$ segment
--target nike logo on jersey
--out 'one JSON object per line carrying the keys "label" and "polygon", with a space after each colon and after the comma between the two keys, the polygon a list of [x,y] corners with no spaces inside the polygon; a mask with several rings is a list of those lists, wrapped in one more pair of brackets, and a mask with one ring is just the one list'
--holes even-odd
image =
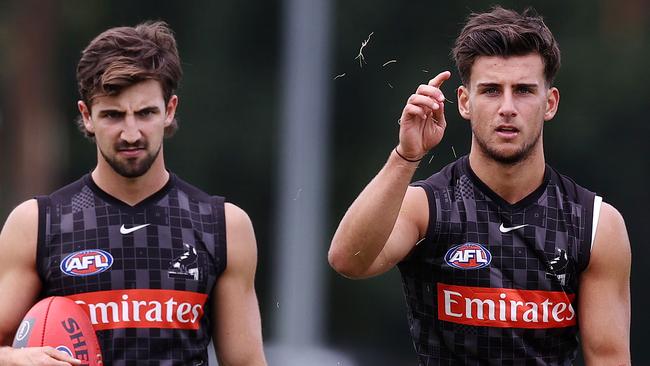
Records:
{"label": "nike logo on jersey", "polygon": [[144,225],[140,225],[129,228],[126,228],[125,225],[122,225],[120,229],[120,233],[124,235],[134,232],[145,227],[149,226],[151,224],[142,224]]}
{"label": "nike logo on jersey", "polygon": [[503,223],[502,222],[499,228],[500,232],[505,233],[511,232],[511,231],[515,230],[528,226],[528,224],[526,224],[510,227],[505,227]]}

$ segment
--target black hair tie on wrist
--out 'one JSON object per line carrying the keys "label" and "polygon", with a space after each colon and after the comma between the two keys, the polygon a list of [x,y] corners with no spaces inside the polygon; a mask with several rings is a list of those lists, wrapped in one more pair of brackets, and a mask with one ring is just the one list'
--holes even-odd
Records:
{"label": "black hair tie on wrist", "polygon": [[410,162],[420,162],[424,157],[424,156],[420,158],[415,160],[407,158],[400,153],[397,149],[396,147],[395,149],[394,149],[398,156],[405,160],[405,161]]}

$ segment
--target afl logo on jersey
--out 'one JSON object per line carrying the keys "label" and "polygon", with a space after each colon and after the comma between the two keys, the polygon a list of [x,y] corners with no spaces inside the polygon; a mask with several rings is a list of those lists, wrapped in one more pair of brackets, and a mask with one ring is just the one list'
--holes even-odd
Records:
{"label": "afl logo on jersey", "polygon": [[90,249],[76,252],[68,255],[61,261],[60,268],[63,273],[70,276],[87,276],[101,273],[109,269],[113,263],[113,258],[111,254],[103,250],[97,249]]}
{"label": "afl logo on jersey", "polygon": [[468,242],[464,244],[458,245],[453,247],[448,250],[445,256],[445,262],[453,267],[465,270],[484,268],[490,264],[492,257],[490,252],[481,244]]}

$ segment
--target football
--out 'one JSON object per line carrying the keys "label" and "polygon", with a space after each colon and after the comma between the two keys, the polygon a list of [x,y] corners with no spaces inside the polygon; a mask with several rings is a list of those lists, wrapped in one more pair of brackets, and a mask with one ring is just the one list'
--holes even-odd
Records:
{"label": "football", "polygon": [[89,318],[82,308],[73,301],[64,297],[53,296],[43,299],[34,305],[24,317],[15,335],[13,344],[13,348],[49,346],[66,353],[73,357],[83,361],[84,365],[97,366],[102,365],[102,358],[99,343]]}

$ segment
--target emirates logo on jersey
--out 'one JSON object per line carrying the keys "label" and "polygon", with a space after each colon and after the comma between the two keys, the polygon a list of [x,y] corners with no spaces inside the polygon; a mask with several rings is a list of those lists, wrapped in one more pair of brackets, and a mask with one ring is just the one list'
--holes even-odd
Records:
{"label": "emirates logo on jersey", "polygon": [[467,270],[478,269],[486,267],[490,264],[492,257],[491,253],[481,244],[468,242],[464,244],[458,245],[453,247],[448,250],[445,256],[445,260],[448,265],[460,269]]}
{"label": "emirates logo on jersey", "polygon": [[81,306],[89,316],[95,330],[117,329],[124,328],[151,328],[190,329],[195,330],[199,328],[201,319],[204,313],[204,308],[207,298],[207,294],[188,291],[141,289],[131,289],[127,290],[114,290],[83,293],[67,296]]}
{"label": "emirates logo on jersey", "polygon": [[568,327],[576,324],[576,314],[572,303],[575,295],[557,291],[526,290],[459,286],[437,283],[438,316],[439,320],[468,325],[507,328],[524,328],[535,329]]}

